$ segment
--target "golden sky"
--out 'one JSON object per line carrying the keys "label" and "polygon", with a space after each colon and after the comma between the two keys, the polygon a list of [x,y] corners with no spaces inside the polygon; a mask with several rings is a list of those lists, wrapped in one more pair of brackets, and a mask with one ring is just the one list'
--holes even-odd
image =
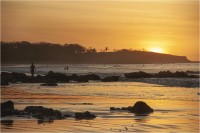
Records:
{"label": "golden sky", "polygon": [[165,53],[187,56],[189,60],[199,60],[199,5],[198,1],[191,1],[181,0],[177,1],[167,0],[159,0],[155,1],[149,0],[135,1],[128,1],[58,1],[60,2],[52,1],[8,1],[1,2],[1,26],[1,40],[6,41],[21,41],[23,40],[33,42],[39,42],[43,41],[47,42],[66,43],[78,43],[87,47],[93,47],[99,50],[107,47],[111,50],[124,48],[152,50],[153,49],[160,49]]}

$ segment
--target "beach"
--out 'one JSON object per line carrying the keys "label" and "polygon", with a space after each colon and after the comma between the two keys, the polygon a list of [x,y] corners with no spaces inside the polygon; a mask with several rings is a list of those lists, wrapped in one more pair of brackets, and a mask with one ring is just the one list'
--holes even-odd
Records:
{"label": "beach", "polygon": [[2,24],[1,27],[1,60],[0,74],[1,80],[1,115],[0,120],[1,132],[33,133],[37,132],[56,133],[64,132],[83,133],[93,132],[98,133],[128,132],[177,133],[196,133],[200,132],[200,110],[199,106],[200,90],[199,25],[199,1],[195,0],[127,0],[123,1],[113,0],[70,0],[48,0],[27,0],[29,1],[2,0],[1,5]]}
{"label": "beach", "polygon": [[[1,126],[2,132],[44,132],[42,131],[51,132],[119,132],[123,131],[130,132],[193,132],[199,132],[199,96],[197,95],[199,88],[169,87],[160,85],[135,82],[111,82],[107,83],[97,82],[90,82],[88,83],[59,83],[57,87],[45,86],[40,86],[40,84],[33,84],[27,83],[13,84],[1,88],[1,98],[2,102],[9,100],[13,101],[16,109],[22,110],[27,106],[42,106],[59,110],[64,114],[70,114],[73,116],[75,112],[80,112],[89,111],[97,116],[97,118],[90,120],[77,120],[73,118],[68,118],[61,120],[48,121],[43,123],[38,122],[38,120],[34,118],[30,118],[14,116],[2,117],[1,120],[2,121]],[[122,107],[133,106],[136,101],[144,101],[155,110],[155,111],[147,116],[138,116],[132,113],[125,111],[110,111],[110,107]]]}

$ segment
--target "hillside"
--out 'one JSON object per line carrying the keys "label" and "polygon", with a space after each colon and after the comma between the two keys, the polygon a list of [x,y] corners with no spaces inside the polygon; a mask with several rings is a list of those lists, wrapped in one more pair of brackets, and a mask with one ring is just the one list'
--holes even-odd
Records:
{"label": "hillside", "polygon": [[62,45],[58,44],[46,43],[42,42],[38,43],[32,43],[23,41],[21,42],[1,42],[1,58],[2,64],[10,64],[17,63],[15,64],[25,63],[29,63],[33,62],[38,63],[62,63],[66,64],[67,63],[100,64],[137,64],[160,63],[186,63],[191,62],[184,56],[180,56],[165,54],[155,53],[151,52],[134,50],[130,50],[124,49],[111,52],[103,51],[105,52],[97,52],[96,49],[92,48],[85,48],[85,47],[78,44],[66,44]]}

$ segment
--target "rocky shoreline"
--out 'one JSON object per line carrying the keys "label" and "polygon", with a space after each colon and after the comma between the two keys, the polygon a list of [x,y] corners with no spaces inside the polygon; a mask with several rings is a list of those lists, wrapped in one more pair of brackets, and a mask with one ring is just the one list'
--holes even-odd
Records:
{"label": "rocky shoreline", "polygon": [[121,108],[110,107],[110,111],[116,110],[117,111],[121,110],[128,111],[137,115],[146,115],[151,113],[155,111],[148,105],[144,102],[143,101],[139,101],[135,103],[134,106],[123,107]]}
{"label": "rocky shoreline", "polygon": [[1,72],[1,85],[8,85],[11,83],[20,83],[18,82],[25,83],[41,83],[42,86],[57,86],[57,83],[65,83],[76,82],[80,83],[84,82],[88,82],[91,80],[95,80],[103,82],[114,82],[121,81],[121,79],[119,78],[123,77],[124,79],[131,80],[145,78],[145,79],[152,78],[191,78],[191,79],[195,78],[199,78],[199,75],[195,75],[193,71],[179,72],[178,71],[173,73],[169,71],[161,71],[158,73],[153,74],[140,71],[139,72],[125,73],[124,75],[118,76],[110,76],[103,78],[102,78],[96,74],[79,75],[75,74],[68,76],[62,73],[56,73],[52,71],[50,71],[45,75],[39,75],[32,77],[33,76],[29,76],[23,73],[12,72],[12,73],[5,72]]}
{"label": "rocky shoreline", "polygon": [[[39,120],[40,122],[45,121],[61,120],[64,119],[69,118],[69,117],[81,120],[82,119],[94,119],[97,117],[96,115],[89,112],[90,111],[82,112],[76,112],[75,111],[74,116],[67,114],[62,115],[61,111],[52,109],[53,108],[48,108],[41,106],[28,106],[23,110],[19,110],[15,109],[14,104],[14,102],[9,100],[10,101],[8,101],[1,103],[1,117],[12,116],[22,117],[31,118],[35,118]],[[135,103],[134,106],[125,107],[119,108],[110,107],[110,111],[116,110],[114,111],[122,110],[129,111],[127,112],[133,113],[136,115],[147,115],[155,111],[148,105],[144,102],[143,101],[139,101]]]}
{"label": "rocky shoreline", "polygon": [[69,117],[71,117],[77,119],[92,119],[96,118],[96,115],[93,114],[88,111],[84,112],[76,112],[74,116],[67,114],[62,115],[62,114],[59,110],[55,110],[51,108],[47,108],[42,106],[28,106],[23,110],[18,110],[14,108],[14,102],[9,100],[3,103],[1,103],[1,117],[12,116],[24,117],[25,115],[28,118],[35,118],[42,121],[49,120],[60,120],[65,119]]}

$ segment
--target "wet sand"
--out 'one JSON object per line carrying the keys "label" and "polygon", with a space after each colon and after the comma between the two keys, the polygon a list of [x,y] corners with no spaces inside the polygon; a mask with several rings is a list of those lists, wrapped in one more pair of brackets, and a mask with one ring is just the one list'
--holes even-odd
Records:
{"label": "wet sand", "polygon": [[[107,90],[114,93],[119,92],[118,88],[123,87],[124,93],[122,89],[121,96],[101,94],[100,96],[86,95],[83,93],[78,91],[73,95],[66,93],[62,95],[56,92],[61,90],[66,87],[72,89],[79,88],[80,90],[85,89],[87,93],[91,90],[85,88],[97,89],[95,91],[99,93],[106,90],[101,90],[101,85],[93,83],[92,87],[87,84],[78,85],[75,87],[70,88],[69,85],[57,87],[50,87],[42,88],[37,85],[23,84],[13,85],[1,88],[2,98],[2,102],[9,100],[14,101],[16,109],[23,109],[27,106],[32,105],[38,105],[60,110],[64,114],[68,113],[74,115],[75,112],[89,111],[97,115],[97,118],[93,120],[76,120],[73,118],[69,118],[62,120],[56,120],[39,124],[35,118],[17,117],[1,117],[1,128],[2,132],[78,132],[199,132],[199,104],[197,92],[198,92],[198,88],[170,88],[176,91],[176,95],[169,97],[172,93],[168,87],[158,86],[141,83],[131,83],[126,88],[126,84],[120,83],[112,84],[112,86],[107,86]],[[156,111],[148,116],[135,116],[134,114],[123,111],[110,111],[108,107],[124,107],[132,105],[137,101],[144,101]],[[28,88],[34,89],[38,89],[37,92],[32,93]],[[163,96],[157,95],[157,89],[161,91]],[[150,95],[154,92],[157,96],[151,98]],[[140,94],[137,89],[143,90],[143,95]],[[132,92],[132,95],[127,97],[125,95]],[[54,89],[54,95],[50,90]],[[130,86],[132,86],[129,92],[128,90]]]}

